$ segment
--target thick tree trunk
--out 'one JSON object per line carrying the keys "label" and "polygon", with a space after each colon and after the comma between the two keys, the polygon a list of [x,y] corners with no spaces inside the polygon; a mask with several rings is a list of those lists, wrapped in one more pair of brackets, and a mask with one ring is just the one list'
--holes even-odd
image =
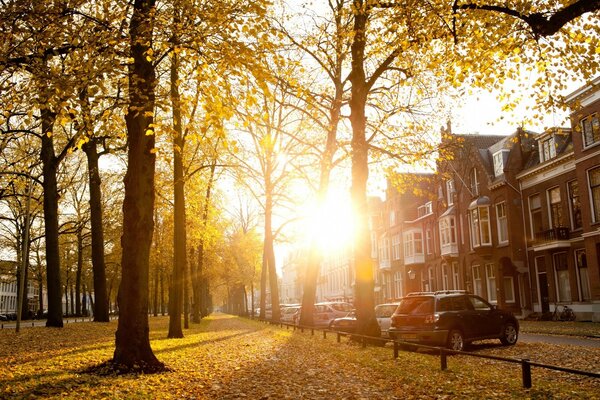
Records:
{"label": "thick tree trunk", "polygon": [[[185,182],[183,164],[183,154],[185,142],[182,131],[182,127],[180,97],[178,87],[178,71],[179,65],[178,56],[175,51],[171,56],[170,83],[170,90],[172,106],[174,137],[173,142],[174,154],[173,158],[174,182],[174,257],[172,291],[172,300],[168,334],[168,338],[183,338],[183,333],[181,323],[181,317],[184,298],[184,272],[187,263],[186,238],[186,228],[185,199],[184,188]],[[173,40],[175,46],[178,41],[175,36]]]}
{"label": "thick tree trunk", "polygon": [[[341,115],[341,111],[344,89],[341,75],[343,55],[342,40],[337,40],[335,63],[332,76],[334,81],[335,89],[335,94],[330,109],[330,124],[328,128],[325,150],[322,156],[320,168],[320,178],[317,196],[317,210],[321,210],[325,202],[329,188],[330,176],[333,165],[333,157],[337,148],[337,131]],[[300,324],[307,326],[313,325],[313,313],[316,297],[318,278],[320,274],[320,267],[322,256],[319,250],[316,238],[313,238],[310,243],[307,264],[306,273],[304,281],[301,313],[300,318]],[[341,15],[343,2],[339,2],[337,7],[334,10],[337,30],[341,36]]]}
{"label": "thick tree trunk", "polygon": [[109,301],[107,292],[106,273],[104,254],[103,215],[101,187],[101,180],[99,172],[97,145],[96,140],[92,138],[89,142],[82,146],[87,158],[90,197],[89,201],[90,205],[91,233],[91,254],[93,274],[93,288],[95,300],[94,305],[94,322],[109,322]]}
{"label": "thick tree trunk", "polygon": [[128,166],[124,181],[125,185],[125,195],[123,207],[122,261],[121,259],[122,277],[118,294],[119,312],[118,327],[116,333],[116,342],[113,363],[127,370],[155,371],[164,369],[164,365],[156,358],[150,346],[148,318],[149,258],[154,226],[153,217],[154,202],[155,136],[152,128],[155,102],[155,88],[156,80],[154,68],[148,54],[152,47],[153,21],[155,0],[135,0],[129,29],[132,61],[129,65],[129,105],[126,120],[128,143]]}
{"label": "thick tree trunk", "polygon": [[373,271],[368,224],[367,184],[368,178],[368,144],[366,140],[366,117],[365,112],[368,90],[364,67],[365,55],[367,15],[366,6],[362,0],[354,0],[354,24],[353,28],[354,36],[351,48],[352,57],[350,78],[352,85],[350,102],[352,133],[352,182],[351,193],[355,218],[354,259],[354,264],[356,276],[355,291],[355,305],[357,320],[357,333],[362,335],[379,336],[380,330],[375,317],[374,308],[375,304]]}
{"label": "thick tree trunk", "polygon": [[41,145],[41,156],[43,167],[43,191],[44,195],[43,202],[46,255],[48,310],[47,327],[63,327],[60,267],[59,242],[58,203],[57,176],[57,163],[54,148],[52,132],[56,114],[44,107],[41,111],[42,130]]}

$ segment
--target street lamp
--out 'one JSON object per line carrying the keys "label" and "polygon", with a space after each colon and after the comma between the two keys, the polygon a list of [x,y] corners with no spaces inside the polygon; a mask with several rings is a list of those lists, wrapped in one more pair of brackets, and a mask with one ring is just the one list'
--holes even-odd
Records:
{"label": "street lamp", "polygon": [[416,276],[416,272],[412,269],[408,271],[408,275],[409,279],[414,280]]}

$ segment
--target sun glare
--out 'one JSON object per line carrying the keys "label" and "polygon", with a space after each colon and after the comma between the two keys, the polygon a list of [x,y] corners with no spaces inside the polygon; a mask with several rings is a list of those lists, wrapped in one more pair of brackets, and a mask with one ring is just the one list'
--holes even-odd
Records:
{"label": "sun glare", "polygon": [[325,253],[342,248],[351,244],[354,226],[354,221],[351,203],[349,194],[341,190],[331,190],[324,204],[319,207],[315,204],[309,206],[307,226],[306,231],[308,241],[316,239],[321,251]]}

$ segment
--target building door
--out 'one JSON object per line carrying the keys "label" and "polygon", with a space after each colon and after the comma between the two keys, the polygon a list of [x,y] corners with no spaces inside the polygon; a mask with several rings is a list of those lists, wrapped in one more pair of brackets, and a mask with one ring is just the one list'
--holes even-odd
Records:
{"label": "building door", "polygon": [[535,261],[538,280],[539,299],[541,304],[541,309],[542,313],[546,313],[550,311],[547,274],[545,263],[545,259],[542,255],[542,257],[536,257]]}

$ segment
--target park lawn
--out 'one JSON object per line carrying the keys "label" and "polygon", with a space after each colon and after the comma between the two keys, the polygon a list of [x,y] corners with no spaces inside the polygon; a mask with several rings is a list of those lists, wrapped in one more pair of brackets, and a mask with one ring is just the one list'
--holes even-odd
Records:
{"label": "park lawn", "polygon": [[[112,357],[116,321],[108,323],[79,323],[67,325],[63,328],[28,328],[17,334],[12,330],[0,330],[0,398],[131,399],[255,399],[410,398],[582,398],[600,398],[600,380],[533,368],[533,389],[523,389],[519,365],[459,356],[448,357],[448,370],[441,372],[439,356],[420,352],[401,352],[399,358],[394,360],[390,346],[363,348],[344,337],[339,344],[331,333],[325,340],[319,332],[292,330],[249,320],[216,314],[184,331],[184,339],[167,339],[168,317],[150,317],[151,343],[157,357],[170,368],[169,372],[150,375],[100,375],[84,372]],[[494,344],[478,347],[476,351],[505,356],[515,356],[526,351],[532,361],[598,371],[599,349],[577,351],[568,346],[519,344],[509,348]]]}

